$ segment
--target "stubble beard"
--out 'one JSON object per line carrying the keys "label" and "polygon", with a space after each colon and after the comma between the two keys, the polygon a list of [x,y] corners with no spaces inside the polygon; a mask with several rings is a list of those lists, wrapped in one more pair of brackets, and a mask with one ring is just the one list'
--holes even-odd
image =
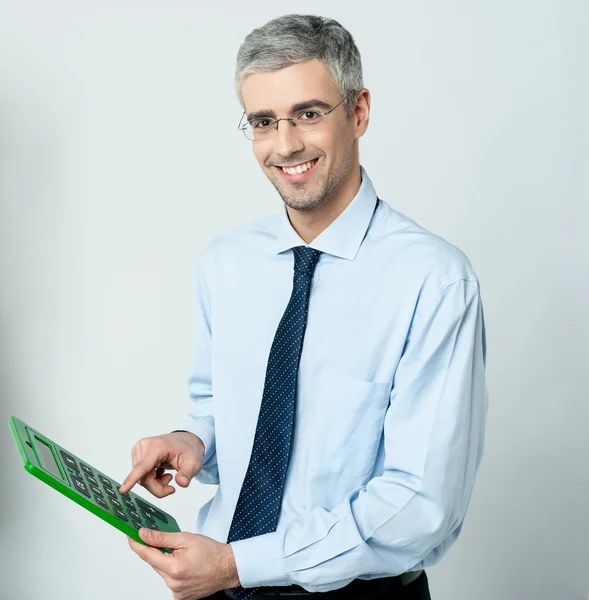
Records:
{"label": "stubble beard", "polygon": [[289,207],[295,210],[311,210],[323,203],[327,197],[328,198],[341,182],[349,173],[352,167],[353,161],[353,153],[351,150],[344,158],[337,172],[329,179],[326,174],[322,174],[317,183],[308,190],[308,182],[304,181],[300,182],[285,182],[281,185],[272,179],[272,182],[285,204]]}

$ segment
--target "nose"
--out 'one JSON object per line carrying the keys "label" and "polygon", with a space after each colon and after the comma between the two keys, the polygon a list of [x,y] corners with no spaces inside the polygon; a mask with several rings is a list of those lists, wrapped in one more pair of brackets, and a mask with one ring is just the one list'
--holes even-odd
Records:
{"label": "nose", "polygon": [[304,145],[298,133],[297,128],[291,121],[285,119],[280,121],[276,124],[277,130],[275,136],[276,152],[282,156],[286,157],[303,149]]}

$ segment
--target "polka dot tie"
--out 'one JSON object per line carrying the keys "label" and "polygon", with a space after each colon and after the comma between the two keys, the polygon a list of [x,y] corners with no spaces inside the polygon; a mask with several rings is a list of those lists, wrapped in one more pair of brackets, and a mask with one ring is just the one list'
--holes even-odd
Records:
{"label": "polka dot tie", "polygon": [[[282,501],[283,491],[290,456],[291,442],[294,426],[296,381],[306,326],[311,280],[321,251],[305,246],[293,247],[294,261],[293,290],[288,304],[276,332],[269,356],[262,401],[249,465],[239,497],[228,537],[227,543],[276,531]],[[231,589],[236,600],[246,600],[260,587],[245,588],[238,586]]]}

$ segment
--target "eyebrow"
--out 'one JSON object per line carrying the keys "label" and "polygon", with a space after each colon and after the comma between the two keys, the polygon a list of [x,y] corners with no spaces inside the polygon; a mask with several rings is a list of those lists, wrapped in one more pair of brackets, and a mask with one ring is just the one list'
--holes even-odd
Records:
{"label": "eyebrow", "polygon": [[[319,99],[313,99],[302,102],[292,105],[289,115],[291,114],[315,107],[327,110],[331,108],[331,105]],[[273,110],[267,109],[254,112],[247,115],[247,121],[268,117],[276,119],[276,114]]]}

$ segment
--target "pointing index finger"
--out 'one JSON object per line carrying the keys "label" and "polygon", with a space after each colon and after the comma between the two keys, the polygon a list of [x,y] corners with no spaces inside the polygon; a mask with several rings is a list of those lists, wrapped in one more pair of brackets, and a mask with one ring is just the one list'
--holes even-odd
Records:
{"label": "pointing index finger", "polygon": [[125,493],[131,489],[150,469],[148,468],[146,464],[140,461],[136,464],[120,486],[119,491],[121,493]]}

